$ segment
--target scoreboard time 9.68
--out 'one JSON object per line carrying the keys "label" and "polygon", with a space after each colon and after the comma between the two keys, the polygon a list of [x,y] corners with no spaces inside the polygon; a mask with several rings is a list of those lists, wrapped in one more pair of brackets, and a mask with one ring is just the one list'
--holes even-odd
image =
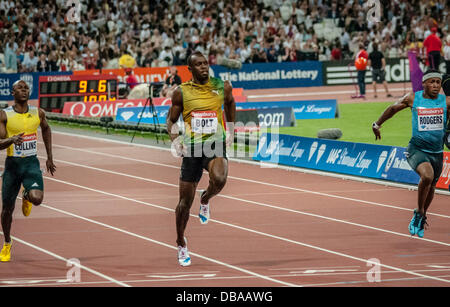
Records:
{"label": "scoreboard time 9.68", "polygon": [[118,95],[118,81],[116,76],[112,75],[74,75],[70,76],[41,76],[39,79],[39,107],[47,111],[54,112],[61,112],[66,101],[75,102],[81,102],[113,101],[117,99]]}

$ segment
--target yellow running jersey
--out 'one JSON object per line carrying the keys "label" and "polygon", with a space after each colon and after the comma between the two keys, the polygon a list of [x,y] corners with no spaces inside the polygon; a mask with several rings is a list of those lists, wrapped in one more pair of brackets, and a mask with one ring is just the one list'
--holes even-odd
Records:
{"label": "yellow running jersey", "polygon": [[183,99],[183,110],[182,114],[185,127],[185,142],[192,143],[203,142],[207,140],[218,141],[225,141],[225,133],[222,108],[224,101],[224,83],[221,79],[210,77],[208,82],[205,85],[197,84],[192,81],[185,82],[180,85]]}
{"label": "yellow running jersey", "polygon": [[38,108],[33,106],[28,106],[28,112],[24,113],[17,113],[12,106],[4,109],[7,117],[7,122],[6,126],[7,138],[22,133],[24,133],[23,137],[24,141],[21,145],[17,145],[13,144],[7,148],[7,156],[22,157],[37,155],[37,130],[40,124],[40,120]]}

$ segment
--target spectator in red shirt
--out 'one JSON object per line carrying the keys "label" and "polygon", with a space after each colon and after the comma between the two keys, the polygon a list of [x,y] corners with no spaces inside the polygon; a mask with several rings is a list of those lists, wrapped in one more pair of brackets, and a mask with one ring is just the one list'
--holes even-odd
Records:
{"label": "spectator in red shirt", "polygon": [[339,42],[337,42],[335,46],[331,52],[331,59],[334,60],[338,61],[342,60],[342,53],[341,46]]}
{"label": "spectator in red shirt", "polygon": [[[357,73],[358,83],[360,94],[357,98],[361,98],[365,99],[366,89],[365,77],[366,75],[366,66],[364,66],[363,69],[357,69]],[[364,44],[360,43],[359,46],[359,50],[357,54],[356,55],[355,60],[362,57],[368,60],[369,56],[365,48]]]}
{"label": "spectator in red shirt", "polygon": [[127,78],[126,77],[127,89],[128,87],[130,92],[138,83],[139,83],[136,77],[137,76],[134,76],[131,68],[125,68],[125,71]]}
{"label": "spectator in red shirt", "polygon": [[434,69],[438,70],[439,68],[442,49],[442,42],[440,38],[436,35],[437,30],[436,26],[431,29],[432,34],[431,34],[426,38],[424,42],[424,47],[426,48],[428,63],[428,67],[429,65],[430,69]]}

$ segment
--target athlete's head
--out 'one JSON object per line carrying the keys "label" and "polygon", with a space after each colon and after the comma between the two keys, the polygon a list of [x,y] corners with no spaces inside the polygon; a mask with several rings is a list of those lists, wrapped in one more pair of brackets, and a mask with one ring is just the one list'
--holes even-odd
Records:
{"label": "athlete's head", "polygon": [[12,87],[12,93],[11,93],[14,98],[16,102],[26,102],[29,98],[30,90],[28,85],[25,81],[21,80],[15,81]]}
{"label": "athlete's head", "polygon": [[442,83],[442,75],[439,70],[429,69],[424,73],[422,81],[424,90],[426,94],[432,98],[436,98],[438,95],[441,89]]}
{"label": "athlete's head", "polygon": [[189,56],[187,62],[189,71],[192,73],[194,81],[196,81],[202,83],[207,82],[209,78],[209,64],[207,59],[201,52],[197,51],[196,51]]}

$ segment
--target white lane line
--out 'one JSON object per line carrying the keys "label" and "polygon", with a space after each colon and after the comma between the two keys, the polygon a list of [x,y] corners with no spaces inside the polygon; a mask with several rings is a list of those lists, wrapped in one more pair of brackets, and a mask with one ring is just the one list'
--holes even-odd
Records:
{"label": "white lane line", "polygon": [[[326,220],[334,222],[342,223],[362,228],[374,230],[383,232],[407,238],[412,238],[446,246],[450,246],[450,243],[443,242],[426,238],[412,237],[410,235],[396,232],[384,229],[339,219],[324,216],[286,208],[281,207],[261,202],[252,201],[223,194],[219,194],[216,196],[232,200],[269,208],[277,210],[289,212],[317,218]],[[134,179],[168,186],[178,188],[178,185],[165,182],[142,177],[109,170],[99,168],[72,162],[56,159],[54,161],[71,165],[78,167],[86,168],[92,170],[125,177]],[[38,157],[44,159],[44,158],[45,157]]]}
{"label": "white lane line", "polygon": [[[354,202],[383,207],[401,210],[411,212],[411,209],[380,203],[342,196],[326,193],[314,191],[282,185],[244,178],[229,175],[228,178],[231,179],[253,183],[295,191],[297,192],[313,194],[321,196],[339,199]],[[131,158],[126,157],[117,155],[98,152],[85,149],[75,148],[70,147],[62,145],[54,145],[54,146],[63,148],[71,150],[75,150],[88,153],[131,161],[141,163],[158,166],[171,168],[179,170],[180,167],[167,164]],[[450,216],[436,213],[429,212],[426,214],[446,218],[450,218]],[[256,165],[248,161],[239,161],[239,163],[247,163],[251,165]],[[151,147],[153,148],[162,149],[157,147]]]}
{"label": "white lane line", "polygon": [[322,269],[344,269],[357,268],[361,268],[361,266],[333,266],[331,267],[314,267],[296,268],[284,268],[270,269],[268,270],[275,271],[289,271],[302,270],[306,270],[315,269],[313,270]]}
{"label": "white lane line", "polygon": [[[323,248],[309,244],[266,233],[248,228],[228,223],[213,219],[209,221],[223,225],[252,233],[290,243],[306,247],[327,253],[347,258],[368,264],[368,260],[342,253]],[[138,203],[148,206],[162,209],[168,211],[173,212],[175,210],[164,207],[145,202],[100,190],[91,188],[45,176],[46,179],[57,182],[102,194],[110,196],[114,196],[121,199]],[[447,280],[421,274],[383,264],[379,264],[380,267],[383,267],[400,272],[446,283],[450,283],[450,280]],[[46,206],[48,208],[63,213],[113,229],[119,230],[117,228],[83,217],[58,209]],[[170,245],[122,230],[119,231],[159,244],[169,247],[169,248],[176,249]],[[220,264],[225,265],[224,263],[220,263],[219,261],[192,253],[192,255]],[[240,271],[244,271],[248,274],[253,275],[257,273],[252,272],[233,266],[229,266]],[[269,277],[257,274],[257,275],[261,278],[277,282],[278,283],[284,283],[284,282],[272,280]],[[286,283],[286,285],[295,286],[300,286]],[[191,213],[190,216],[197,217]]]}
{"label": "white lane line", "polygon": [[[129,276],[138,276],[155,275],[173,275],[180,274],[180,272],[150,272],[148,273],[140,273],[126,274]],[[216,274],[221,272],[219,271],[213,271],[197,272],[193,271],[188,273],[192,275],[212,274],[218,275]]]}
{"label": "white lane line", "polygon": [[[125,281],[130,284],[137,283],[165,282],[182,281],[191,281],[206,280],[201,278],[182,278],[178,279],[153,279],[133,280]],[[306,287],[329,286],[335,285],[339,285],[364,284],[362,283],[371,284],[366,280],[360,280],[358,281],[346,281],[330,283],[310,284],[303,285]],[[67,283],[63,285],[61,284],[50,283],[48,284],[39,284],[39,286],[55,286],[78,285],[95,285],[109,283],[107,282],[82,282],[80,283]],[[251,279],[256,277],[250,276],[237,276],[235,277],[217,277],[207,278],[207,280],[226,280],[245,279]],[[424,279],[420,277],[410,277],[408,278],[382,279],[380,283],[386,282],[407,281],[414,281]],[[1,287],[34,287],[37,285],[28,285],[24,284],[22,285],[18,285],[0,286]],[[450,277],[449,275],[436,276],[439,277]],[[293,276],[275,276],[273,277],[291,277]]]}
{"label": "white lane line", "polygon": [[[177,247],[131,232],[100,222],[63,210],[59,209],[48,205],[42,204],[40,206],[75,218],[107,228],[131,236],[166,247],[177,251]],[[213,263],[251,275],[272,282],[282,285],[286,286],[295,287],[299,287],[300,285],[285,282],[268,277],[227,263],[195,253],[190,251],[190,255],[194,256]],[[73,184],[52,178],[46,177],[48,179],[58,182],[74,186],[103,194],[107,194],[116,196],[117,198],[126,199],[126,200],[146,204],[146,203],[117,195]],[[156,206],[159,208],[169,211],[173,212],[175,211],[164,207]],[[175,256],[174,259],[175,262]]]}
{"label": "white lane line", "polygon": [[[13,241],[21,243],[27,246],[37,250],[53,257],[59,260],[63,261],[67,263],[70,260],[63,257],[45,249],[37,246],[31,243],[25,241],[14,236],[10,236],[13,240]],[[79,267],[84,270],[89,272],[99,277],[110,281],[111,282],[124,287],[130,287],[130,285],[126,284],[106,275],[92,269],[81,264],[80,263]],[[3,232],[0,232],[2,234],[3,236]]]}
{"label": "white lane line", "polygon": [[209,278],[216,277],[216,274],[181,274],[176,275],[148,275],[144,277],[150,278],[167,279],[171,279],[173,280],[183,278],[197,278],[195,277],[204,278]]}
{"label": "white lane line", "polygon": [[[305,287],[309,287],[328,286],[342,285],[359,284],[372,284],[374,283],[370,283],[366,280],[362,280],[358,281],[350,281],[327,283],[309,284],[305,285]],[[415,277],[413,278],[403,278],[387,279],[383,279],[379,282],[385,282],[410,281],[414,281],[422,279],[420,278]],[[440,277],[444,278],[446,277],[450,277],[450,275],[444,275],[442,276],[437,276]],[[376,283],[374,284],[378,284],[380,283]],[[406,285],[401,285],[404,286]]]}

